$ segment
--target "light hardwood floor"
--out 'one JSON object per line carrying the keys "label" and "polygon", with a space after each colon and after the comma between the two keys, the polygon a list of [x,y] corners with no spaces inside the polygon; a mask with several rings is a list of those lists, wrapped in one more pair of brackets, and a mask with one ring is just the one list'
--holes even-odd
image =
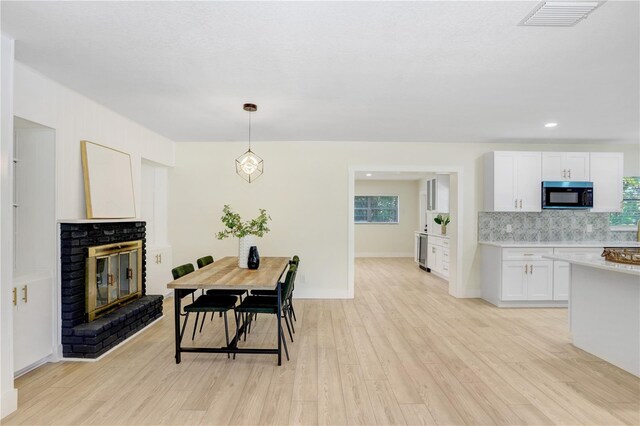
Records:
{"label": "light hardwood floor", "polygon": [[[294,343],[290,343],[291,360],[278,368],[273,356],[247,355],[229,361],[225,355],[184,354],[181,365],[174,364],[172,301],[165,303],[165,318],[97,363],[50,363],[18,379],[19,409],[1,424],[97,424],[101,425],[204,424],[413,424],[634,424],[640,424],[640,380],[631,375],[570,345],[567,330],[565,309],[498,309],[480,300],[459,300],[448,296],[444,282],[418,269],[410,259],[357,259],[355,300],[295,300],[298,318]],[[252,345],[275,345],[273,319],[262,315],[249,337]],[[195,340],[199,343],[222,343],[221,318],[215,318]]]}

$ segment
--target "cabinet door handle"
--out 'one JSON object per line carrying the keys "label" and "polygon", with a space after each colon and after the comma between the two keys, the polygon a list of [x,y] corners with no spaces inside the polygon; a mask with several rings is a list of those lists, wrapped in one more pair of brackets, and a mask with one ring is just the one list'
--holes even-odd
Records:
{"label": "cabinet door handle", "polygon": [[28,288],[26,284],[23,288],[23,292],[24,294],[22,299],[26,304],[28,301]]}
{"label": "cabinet door handle", "polygon": [[162,261],[162,254],[159,254],[159,258],[160,260],[159,262],[161,265]]}
{"label": "cabinet door handle", "polygon": [[17,288],[14,287],[12,291],[12,295],[13,305],[16,306],[17,306]]}
{"label": "cabinet door handle", "polygon": [[530,267],[530,274],[533,274],[533,265],[530,265],[529,269]]}
{"label": "cabinet door handle", "polygon": [[528,273],[527,270],[527,266],[525,263],[524,267],[524,271],[526,275]]}
{"label": "cabinet door handle", "polygon": [[520,199],[520,209],[522,209],[522,199]]}
{"label": "cabinet door handle", "polygon": [[514,208],[516,208],[517,210],[518,205],[518,201],[516,198]]}
{"label": "cabinet door handle", "polygon": [[563,169],[563,178],[564,178],[568,177],[566,175],[566,169]]}
{"label": "cabinet door handle", "polygon": [[571,169],[568,169],[568,177],[571,178]]}

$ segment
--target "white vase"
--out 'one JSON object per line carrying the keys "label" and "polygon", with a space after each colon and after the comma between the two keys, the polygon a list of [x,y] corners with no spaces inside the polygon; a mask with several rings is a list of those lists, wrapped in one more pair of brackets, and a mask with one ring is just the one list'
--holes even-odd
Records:
{"label": "white vase", "polygon": [[256,237],[253,235],[247,235],[247,236],[239,238],[238,264],[239,268],[248,268],[248,259],[250,247],[256,245]]}

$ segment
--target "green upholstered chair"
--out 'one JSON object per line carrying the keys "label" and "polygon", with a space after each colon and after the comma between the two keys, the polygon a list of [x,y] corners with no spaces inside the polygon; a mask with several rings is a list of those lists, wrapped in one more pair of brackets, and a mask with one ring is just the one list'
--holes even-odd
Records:
{"label": "green upholstered chair", "polygon": [[[227,345],[229,344],[229,340],[227,311],[234,309],[237,300],[237,296],[225,295],[201,295],[190,304],[184,307],[185,318],[180,335],[180,342],[184,334],[190,313],[196,313],[196,317],[192,335],[192,340],[194,340],[200,313],[204,313],[200,327],[201,332],[207,312],[211,312],[213,318],[213,313],[218,312],[224,315],[225,327],[225,333]],[[172,274],[174,279],[178,279],[191,273],[195,270],[192,264],[188,263],[172,269]],[[194,289],[191,293],[193,300]]]}
{"label": "green upholstered chair", "polygon": [[[250,328],[251,314],[268,314],[281,315],[289,329],[289,323],[287,316],[286,300],[292,290],[297,270],[297,264],[290,263],[283,286],[285,296],[282,300],[281,312],[278,311],[277,296],[247,296],[242,303],[235,309],[236,313],[246,314],[250,321],[248,325]],[[289,356],[283,329],[281,326],[280,332],[287,359],[289,361]],[[291,329],[288,330],[292,341]]]}
{"label": "green upholstered chair", "polygon": [[[293,305],[293,301],[292,296],[294,289],[292,285],[291,293],[287,299],[287,305],[289,317],[291,321],[291,326],[293,329],[293,321],[297,321]],[[277,296],[276,290],[275,289],[271,290],[253,290],[250,295],[257,296]],[[295,264],[297,268],[299,267],[300,257],[295,254],[289,264]],[[284,286],[281,286],[283,293],[284,295]]]}
{"label": "green upholstered chair", "polygon": [[[232,290],[216,289],[206,290],[206,295],[227,295],[238,296],[242,301],[242,297],[246,292],[246,290]],[[197,259],[198,270],[214,262],[213,256],[205,256]]]}

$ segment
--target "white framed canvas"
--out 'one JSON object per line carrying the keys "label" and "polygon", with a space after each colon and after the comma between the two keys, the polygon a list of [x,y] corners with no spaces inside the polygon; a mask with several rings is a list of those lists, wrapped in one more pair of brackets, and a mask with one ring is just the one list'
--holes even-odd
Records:
{"label": "white framed canvas", "polygon": [[86,210],[88,219],[100,219],[135,218],[136,214],[132,172],[130,154],[88,141],[84,140],[81,143],[81,148],[84,179]]}

